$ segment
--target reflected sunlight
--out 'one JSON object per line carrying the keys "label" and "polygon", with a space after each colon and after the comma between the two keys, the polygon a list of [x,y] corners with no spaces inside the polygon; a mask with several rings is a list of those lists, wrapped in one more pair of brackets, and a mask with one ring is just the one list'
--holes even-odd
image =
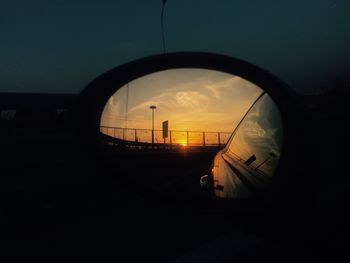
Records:
{"label": "reflected sunlight", "polygon": [[[168,120],[169,128],[173,133],[168,137],[172,137],[172,142],[183,145],[188,143],[186,137],[190,135],[190,144],[200,144],[225,143],[228,137],[255,99],[261,94],[262,90],[250,82],[239,77],[229,74],[213,70],[199,69],[170,69],[147,75],[131,82],[116,91],[106,104],[101,119],[101,126],[118,128],[127,130],[116,130],[119,135],[113,136],[127,140],[150,142],[150,131],[154,129],[155,142],[159,143],[163,141],[162,132],[162,123]],[[207,141],[202,137],[202,132],[213,132],[205,136]],[[149,105],[157,106],[152,112]],[[223,131],[222,135],[216,134]],[[189,135],[185,131],[190,131]]]}
{"label": "reflected sunlight", "polygon": [[[177,195],[201,196],[221,198],[251,198],[264,189],[276,169],[279,159],[283,135],[279,110],[267,93],[252,83],[237,76],[213,70],[185,68],[166,70],[147,75],[132,81],[118,89],[107,101],[100,121],[101,141],[108,157],[115,166],[119,163],[126,164],[125,173],[137,183],[141,183],[153,189],[167,194],[171,192]],[[151,171],[152,176],[144,176],[145,172]]]}

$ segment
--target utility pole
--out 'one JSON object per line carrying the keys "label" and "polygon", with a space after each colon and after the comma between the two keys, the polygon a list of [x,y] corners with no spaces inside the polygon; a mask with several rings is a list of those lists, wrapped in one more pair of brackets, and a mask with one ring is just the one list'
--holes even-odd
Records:
{"label": "utility pole", "polygon": [[156,108],[156,106],[155,105],[151,105],[150,108],[152,111],[152,144],[154,144],[154,111]]}

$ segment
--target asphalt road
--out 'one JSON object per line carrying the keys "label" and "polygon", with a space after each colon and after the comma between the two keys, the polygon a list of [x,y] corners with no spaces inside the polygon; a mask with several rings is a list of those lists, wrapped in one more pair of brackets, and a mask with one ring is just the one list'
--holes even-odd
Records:
{"label": "asphalt road", "polygon": [[130,184],[137,184],[146,189],[150,189],[165,194],[183,197],[199,199],[203,197],[203,193],[200,188],[199,179],[203,175],[207,174],[211,165],[215,155],[219,150],[215,149],[204,151],[198,151],[184,148],[179,150],[169,151],[156,150],[138,151],[137,150],[128,152],[116,151],[114,146],[106,146],[105,151],[111,164],[113,165],[116,176],[122,175]]}
{"label": "asphalt road", "polygon": [[[4,140],[1,149],[2,167],[0,181],[1,195],[0,202],[1,238],[0,249],[3,260],[8,257],[17,262],[31,261],[44,262],[75,262],[79,261],[104,262],[137,262],[145,260],[149,262],[165,262],[173,260],[235,228],[230,219],[223,215],[204,214],[183,210],[174,210],[149,201],[118,182],[114,176],[104,175],[84,159],[83,155],[69,138],[39,136],[35,138],[17,138]],[[208,222],[220,224],[220,228],[208,228]]]}
{"label": "asphalt road", "polygon": [[[43,136],[32,138],[7,138],[1,141],[0,212],[0,259],[4,262],[141,262],[239,262],[255,262],[262,259],[272,262],[294,262],[301,258],[314,262],[319,260],[321,255],[318,243],[305,240],[300,235],[296,241],[291,239],[278,240],[259,236],[252,231],[248,231],[232,217],[222,214],[176,209],[162,205],[135,192],[132,186],[120,184],[117,176],[104,174],[89,161],[69,137]],[[213,156],[207,155],[170,155],[153,156],[153,163],[143,157],[138,158],[138,165],[129,164],[120,159],[124,165],[119,174],[128,176],[124,169],[133,168],[137,171],[149,171],[139,178],[160,190],[192,194],[198,178],[207,167]],[[161,171],[172,171],[166,178],[164,173],[152,173],[145,168],[155,168],[154,163],[161,164]],[[197,167],[193,169],[193,164],[203,164]],[[182,173],[183,168],[189,172]],[[140,166],[146,163],[150,166]]]}

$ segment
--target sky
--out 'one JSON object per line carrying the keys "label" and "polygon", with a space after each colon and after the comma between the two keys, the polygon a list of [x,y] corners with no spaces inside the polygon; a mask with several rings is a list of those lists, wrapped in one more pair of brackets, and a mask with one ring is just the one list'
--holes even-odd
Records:
{"label": "sky", "polygon": [[[162,130],[162,122],[168,120],[170,130],[217,132],[226,132],[231,133],[251,105],[262,92],[260,88],[250,82],[239,77],[218,71],[202,69],[170,69],[147,75],[133,81],[117,90],[115,94],[110,98],[105,107],[101,119],[101,126],[108,126],[135,129],[152,129],[152,112],[150,106],[155,104],[155,129]],[[126,106],[127,86],[129,90],[129,96],[128,104]]]}
{"label": "sky", "polygon": [[[106,71],[124,63],[146,56],[162,53],[160,23],[161,0],[137,0],[133,1],[111,0],[51,0],[2,0],[0,12],[0,92],[79,93],[91,81]],[[347,75],[350,58],[350,0],[338,0],[248,1],[242,0],[167,0],[164,19],[167,52],[196,51],[219,53],[245,60],[269,71],[280,78],[299,93],[308,93],[321,90],[334,78],[341,78]]]}

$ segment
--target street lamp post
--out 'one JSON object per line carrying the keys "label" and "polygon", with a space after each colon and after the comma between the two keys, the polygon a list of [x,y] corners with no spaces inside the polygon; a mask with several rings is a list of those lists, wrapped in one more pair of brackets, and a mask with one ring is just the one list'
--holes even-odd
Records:
{"label": "street lamp post", "polygon": [[151,105],[150,108],[152,111],[152,144],[154,144],[154,111],[156,108],[156,106],[155,105]]}

